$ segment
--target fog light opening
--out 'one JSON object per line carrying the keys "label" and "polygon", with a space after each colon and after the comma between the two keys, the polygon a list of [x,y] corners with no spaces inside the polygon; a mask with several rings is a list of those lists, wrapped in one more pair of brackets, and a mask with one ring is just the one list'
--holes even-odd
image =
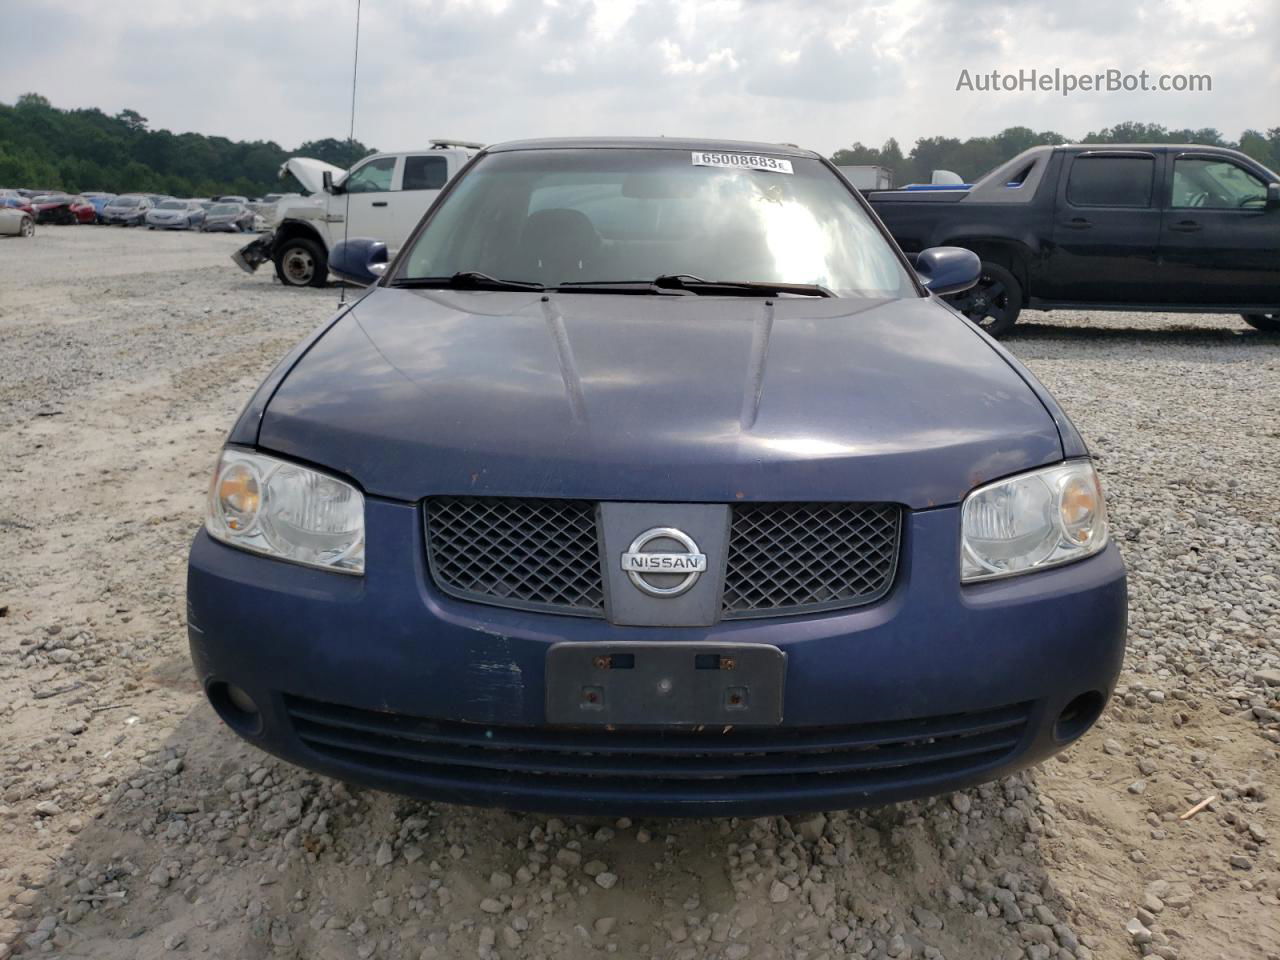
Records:
{"label": "fog light opening", "polygon": [[207,696],[220,718],[236,731],[244,735],[255,735],[262,731],[262,717],[257,705],[247,692],[237,686],[221,681],[214,681],[207,686]]}
{"label": "fog light opening", "polygon": [[1098,691],[1090,691],[1073,698],[1061,712],[1055,724],[1054,736],[1060,743],[1076,739],[1092,726],[1101,714],[1105,701],[1104,695]]}

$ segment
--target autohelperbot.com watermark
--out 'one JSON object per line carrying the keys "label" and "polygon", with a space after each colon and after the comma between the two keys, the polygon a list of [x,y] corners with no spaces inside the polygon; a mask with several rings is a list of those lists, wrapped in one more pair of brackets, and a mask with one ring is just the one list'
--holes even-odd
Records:
{"label": "autohelperbot.com watermark", "polygon": [[1107,93],[1130,92],[1185,93],[1212,92],[1212,75],[1193,73],[1158,73],[1146,70],[1130,71],[1114,68],[1088,73],[1066,71],[1059,68],[1048,69],[1028,68],[1009,70],[972,71],[963,67],[956,82],[956,91],[983,93],[1027,92],[1058,93],[1065,97],[1077,92],[1098,92]]}

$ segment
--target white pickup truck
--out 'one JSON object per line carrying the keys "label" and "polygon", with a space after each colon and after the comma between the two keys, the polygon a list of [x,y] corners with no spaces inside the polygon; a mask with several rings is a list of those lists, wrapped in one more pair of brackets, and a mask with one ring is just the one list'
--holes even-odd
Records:
{"label": "white pickup truck", "polygon": [[333,245],[345,238],[365,237],[384,241],[392,254],[401,246],[445,184],[482,148],[482,144],[434,139],[428,149],[375,154],[361,160],[348,172],[328,163],[308,158],[291,158],[281,167],[281,175],[292,173],[310,196],[282,199],[277,203],[274,227],[234,254],[232,259],[250,274],[267,261],[274,262],[278,279],[287,286],[324,286],[328,276],[328,254]]}

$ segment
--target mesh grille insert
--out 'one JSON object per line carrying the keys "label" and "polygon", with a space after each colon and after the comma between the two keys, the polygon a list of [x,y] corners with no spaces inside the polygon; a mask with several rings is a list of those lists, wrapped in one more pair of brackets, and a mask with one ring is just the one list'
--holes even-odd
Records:
{"label": "mesh grille insert", "polygon": [[724,617],[758,616],[865,604],[881,598],[891,586],[897,561],[901,509],[891,504],[805,503],[751,503],[734,505],[722,609]]}
{"label": "mesh grille insert", "polygon": [[603,616],[603,589],[594,503],[587,501],[519,498],[441,497],[429,499],[426,511],[430,567],[437,583],[447,592],[466,598],[524,607],[555,608],[563,612]]}
{"label": "mesh grille insert", "polygon": [[[433,578],[443,591],[461,598],[502,605],[597,617],[604,616],[604,588],[594,501],[489,497],[438,497],[429,499],[425,509],[429,563]],[[901,520],[901,508],[890,504],[838,503],[734,503],[722,603],[722,618],[777,616],[867,604],[883,597],[892,584],[897,565]]]}

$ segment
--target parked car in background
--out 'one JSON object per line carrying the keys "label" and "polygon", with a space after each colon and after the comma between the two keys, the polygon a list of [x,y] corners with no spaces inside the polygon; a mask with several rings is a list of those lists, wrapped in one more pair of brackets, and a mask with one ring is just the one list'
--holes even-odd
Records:
{"label": "parked car in background", "polygon": [[133,194],[118,196],[112,199],[104,206],[101,216],[101,222],[108,224],[115,224],[125,226],[136,226],[143,223],[147,212],[154,206],[153,202],[148,196]]}
{"label": "parked car in background", "polygon": [[905,258],[858,192],[818,154],[777,144],[617,138],[520,142],[486,149],[451,185],[388,268],[386,244],[362,238],[334,245],[333,274],[374,287],[297,346],[251,398],[222,450],[187,570],[188,631],[197,677],[219,718],[246,740],[296,764],[376,788],[463,803],[602,815],[753,816],[876,805],[966,788],[1041,761],[1077,741],[1103,713],[1124,659],[1127,605],[1124,562],[1109,534],[1100,483],[1084,442],[1060,407],[1025,367],[935,297],[977,282],[981,262],[968,250],[936,248]]}
{"label": "parked car in background", "polygon": [[34,235],[34,217],[32,213],[16,206],[7,206],[0,202],[0,235],[29,238]]}
{"label": "parked car in background", "polygon": [[247,232],[253,229],[256,214],[242,203],[228,202],[216,202],[209,207],[201,229],[207,232]]}
{"label": "parked car in background", "polygon": [[248,197],[237,195],[227,195],[214,198],[216,200],[220,202],[243,204],[248,204],[250,201]]}
{"label": "parked car in background", "polygon": [[1009,332],[1023,308],[1213,313],[1238,313],[1257,330],[1280,333],[1280,176],[1239,151],[1202,145],[1087,144],[1031,148],[969,186],[868,193],[868,200],[906,252],[943,244],[972,249],[983,260],[983,278],[976,287],[951,299],[955,307],[994,336]]}
{"label": "parked car in background", "polygon": [[116,194],[112,193],[95,191],[80,194],[93,205],[95,212],[95,217],[97,223],[103,223],[102,217],[103,209],[110,200],[115,198]]}
{"label": "parked car in background", "polygon": [[34,198],[32,203],[37,223],[46,223],[68,225],[96,222],[97,212],[91,203],[80,195],[54,195]]}
{"label": "parked car in background", "polygon": [[9,195],[0,196],[0,208],[7,208],[18,209],[33,217],[35,212],[28,198],[15,191]]}
{"label": "parked car in background", "polygon": [[175,229],[179,230],[198,229],[206,220],[206,212],[198,202],[189,200],[170,199],[161,202],[146,213],[145,222],[149,229]]}
{"label": "parked car in background", "polygon": [[281,175],[292,174],[312,196],[292,200],[282,199],[275,204],[275,229],[234,254],[233,261],[251,273],[264,263],[273,261],[280,281],[288,286],[322,286],[328,279],[327,259],[332,245],[347,236],[371,237],[385,242],[393,253],[405,240],[448,181],[481,149],[481,144],[435,139],[427,149],[372,155],[360,161],[349,172],[312,158],[292,158],[281,167]]}

